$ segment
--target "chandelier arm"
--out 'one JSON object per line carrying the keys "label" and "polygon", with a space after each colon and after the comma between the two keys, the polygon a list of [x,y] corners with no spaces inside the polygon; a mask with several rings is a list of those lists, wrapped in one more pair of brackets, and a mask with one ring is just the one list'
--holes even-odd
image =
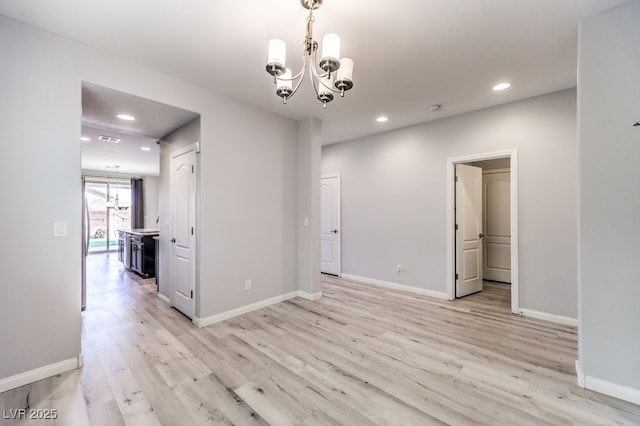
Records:
{"label": "chandelier arm", "polygon": [[281,76],[276,76],[277,80],[286,81],[295,81],[299,79],[303,74],[305,72],[305,68],[303,65],[303,68],[296,75],[289,78],[285,78]]}
{"label": "chandelier arm", "polygon": [[326,88],[335,93],[343,94],[342,90],[339,90],[332,87],[328,86],[321,81],[323,80],[319,80],[322,85]]}
{"label": "chandelier arm", "polygon": [[[329,73],[324,73],[324,74],[318,77],[317,78],[318,83],[322,85],[325,88],[329,90],[334,93],[338,93],[342,95],[343,94],[342,90],[339,90],[332,87],[331,86],[324,83],[324,79],[327,75]],[[318,90],[316,90],[317,95],[318,94]]]}
{"label": "chandelier arm", "polygon": [[322,74],[318,73],[317,66],[316,68],[317,60],[317,50],[313,52],[313,56],[312,58],[310,57],[311,66],[313,75],[315,78],[320,79],[327,77],[328,72],[323,72]]}
{"label": "chandelier arm", "polygon": [[[324,87],[335,93],[339,93],[341,94],[343,93],[342,90],[339,90],[325,84],[322,78],[318,78],[318,82]],[[327,73],[326,74],[325,72],[324,77],[326,77]]]}
{"label": "chandelier arm", "polygon": [[[332,87],[325,84],[323,80],[327,77],[329,73],[328,72],[324,72],[321,74],[318,73],[316,67],[315,68],[316,58],[317,60],[316,55],[314,51],[313,66],[313,73],[316,78],[320,84],[334,93],[340,93],[342,96],[342,90],[338,90]],[[317,89],[315,94],[319,94]]]}
{"label": "chandelier arm", "polygon": [[316,84],[316,79],[319,83],[320,80],[318,78],[314,78],[315,71],[314,73],[313,68],[314,70],[315,66],[313,63],[309,71],[310,79],[314,90],[316,94],[316,96],[319,96],[319,90],[317,85]]}
{"label": "chandelier arm", "polygon": [[[335,93],[340,93],[342,96],[342,90],[338,90],[332,87],[325,84],[323,80],[330,74],[328,72],[318,73],[317,69],[315,66],[316,60],[315,53],[314,51],[314,56],[312,68],[313,70],[313,75],[318,81],[323,86],[331,91]],[[318,94],[318,92],[316,89],[316,93]]]}
{"label": "chandelier arm", "polygon": [[307,62],[306,61],[303,63],[303,67],[296,77],[292,79],[292,80],[301,76],[297,82],[292,92],[287,98],[292,98],[296,93],[301,85],[301,84],[304,79],[304,73],[306,70],[307,66]]}
{"label": "chandelier arm", "polygon": [[337,90],[325,84],[323,80],[322,79],[318,79],[319,84],[320,84],[327,89],[335,93],[341,93],[341,90]]}

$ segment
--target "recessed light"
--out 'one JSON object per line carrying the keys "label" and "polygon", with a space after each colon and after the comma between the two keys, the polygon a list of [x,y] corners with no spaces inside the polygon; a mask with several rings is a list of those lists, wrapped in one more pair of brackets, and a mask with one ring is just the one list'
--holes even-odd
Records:
{"label": "recessed light", "polygon": [[127,114],[118,114],[116,117],[123,120],[130,121],[134,121],[135,119],[135,117],[131,115]]}
{"label": "recessed light", "polygon": [[141,147],[141,150],[146,151],[151,151],[151,149],[152,148],[148,147],[144,146],[146,147]]}
{"label": "recessed light", "polygon": [[429,109],[432,112],[436,112],[440,110],[441,109],[441,105],[437,104],[430,106]]}
{"label": "recessed light", "polygon": [[380,116],[376,118],[376,121],[380,123],[383,123],[388,121],[388,117],[386,116]]}
{"label": "recessed light", "polygon": [[81,141],[89,141],[92,139],[88,137],[83,136],[79,139],[81,139]]}
{"label": "recessed light", "polygon": [[493,91],[502,91],[507,89],[511,86],[510,83],[505,82],[497,84],[493,87]]}

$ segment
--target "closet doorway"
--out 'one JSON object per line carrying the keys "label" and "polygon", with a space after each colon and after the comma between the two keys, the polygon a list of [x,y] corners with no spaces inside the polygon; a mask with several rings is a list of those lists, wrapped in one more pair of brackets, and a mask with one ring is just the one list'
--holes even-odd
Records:
{"label": "closet doorway", "polygon": [[[491,280],[510,283],[511,303],[511,313],[519,313],[518,290],[518,174],[517,150],[505,151],[452,158],[447,159],[447,261],[448,269],[447,290],[448,298],[452,300],[462,295],[457,294],[456,289],[460,289],[459,280],[469,278],[479,278],[480,284],[486,273]],[[456,169],[458,165],[481,166],[484,171],[481,207],[475,207],[478,216],[477,237],[478,247],[473,247],[482,253],[472,265],[461,255],[463,239],[458,227],[456,212],[460,213],[456,200],[460,203],[460,193],[456,198]],[[504,202],[505,195],[508,199],[508,209],[502,209],[498,212],[486,212],[493,207],[487,203],[487,197],[495,197],[494,202]],[[482,290],[482,284],[473,290]],[[487,188],[495,193],[488,195]],[[508,218],[501,217],[506,213]],[[498,177],[490,177],[491,173]]]}

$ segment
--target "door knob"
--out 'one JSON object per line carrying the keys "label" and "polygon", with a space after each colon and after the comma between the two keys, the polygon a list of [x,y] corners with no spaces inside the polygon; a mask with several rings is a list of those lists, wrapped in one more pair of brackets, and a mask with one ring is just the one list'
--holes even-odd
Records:
{"label": "door knob", "polygon": [[338,230],[335,230],[335,229],[330,232],[337,234],[338,232]]}
{"label": "door knob", "polygon": [[479,236],[480,239],[484,237],[484,234],[480,233]]}
{"label": "door knob", "polygon": [[170,243],[175,243],[176,241],[175,237],[174,239],[173,237],[170,241],[172,242]]}

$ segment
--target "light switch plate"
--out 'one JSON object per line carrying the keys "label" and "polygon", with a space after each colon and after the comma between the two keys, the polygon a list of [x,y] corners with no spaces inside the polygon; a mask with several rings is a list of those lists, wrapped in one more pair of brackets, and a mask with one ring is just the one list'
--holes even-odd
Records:
{"label": "light switch plate", "polygon": [[63,237],[67,236],[67,223],[65,222],[54,222],[54,237]]}

